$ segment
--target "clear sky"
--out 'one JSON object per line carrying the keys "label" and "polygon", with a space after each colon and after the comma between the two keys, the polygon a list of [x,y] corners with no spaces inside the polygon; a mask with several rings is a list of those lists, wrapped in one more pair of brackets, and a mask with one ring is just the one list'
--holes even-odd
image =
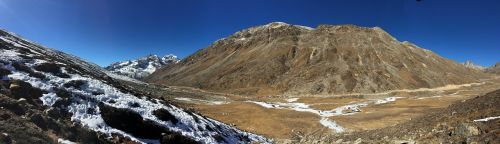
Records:
{"label": "clear sky", "polygon": [[257,0],[102,0],[0,0],[0,27],[46,46],[60,50],[83,58],[103,66],[115,61],[132,59],[149,54],[165,55],[171,53],[183,58],[198,50],[206,47],[216,40],[227,36],[242,29],[275,21],[280,21],[293,24],[315,27],[319,24],[352,24],[371,27],[380,26],[402,42],[406,40],[433,51],[444,57],[460,62],[469,59],[478,64],[489,66],[500,60],[500,0],[422,0],[418,2],[414,0]]}

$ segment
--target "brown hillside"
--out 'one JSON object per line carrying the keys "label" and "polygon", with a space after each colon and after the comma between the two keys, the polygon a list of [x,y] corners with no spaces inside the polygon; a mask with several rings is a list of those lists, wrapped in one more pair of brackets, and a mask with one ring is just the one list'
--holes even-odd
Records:
{"label": "brown hillside", "polygon": [[306,27],[275,22],[266,25],[254,27],[240,31],[226,38],[222,39],[186,58],[177,64],[166,67],[157,71],[145,79],[149,82],[172,85],[188,86],[217,91],[253,95],[285,94],[290,95],[317,94],[348,93],[356,92],[367,93],[398,89],[408,89],[426,87],[434,87],[452,84],[471,83],[485,76],[477,71],[470,70],[451,60],[443,58],[432,52],[407,42],[400,42],[379,27],[368,28],[351,25],[321,25],[314,29]]}

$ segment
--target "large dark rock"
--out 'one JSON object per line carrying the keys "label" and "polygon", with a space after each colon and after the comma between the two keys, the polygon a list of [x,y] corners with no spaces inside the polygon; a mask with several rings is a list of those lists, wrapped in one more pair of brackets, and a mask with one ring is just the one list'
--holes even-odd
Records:
{"label": "large dark rock", "polygon": [[139,138],[152,139],[160,139],[163,133],[171,133],[167,129],[159,125],[153,121],[148,120],[144,120],[140,115],[128,109],[116,108],[106,105],[102,103],[99,103],[99,107],[101,111],[101,115],[104,120],[108,125],[112,127],[123,131],[131,134]]}
{"label": "large dark rock", "polygon": [[68,74],[62,73],[61,68],[61,66],[54,63],[43,63],[34,67],[36,70],[44,72],[51,73],[56,76],[63,78],[69,78],[70,76]]}
{"label": "large dark rock", "polygon": [[26,113],[27,109],[27,107],[22,103],[17,102],[19,101],[13,100],[13,99],[1,94],[0,95],[0,107],[2,107],[8,110],[17,115],[24,115]]}
{"label": "large dark rock", "polygon": [[3,144],[11,144],[12,142],[12,140],[10,136],[6,133],[2,133],[1,135],[0,133],[0,143]]}
{"label": "large dark rock", "polygon": [[196,144],[200,143],[189,138],[178,133],[170,133],[172,134],[167,134],[161,137],[160,142],[162,144]]}
{"label": "large dark rock", "polygon": [[13,80],[9,88],[11,92],[13,98],[17,99],[22,98],[24,98],[30,101],[30,100],[37,99],[42,96],[44,92],[41,90],[37,88],[32,87],[32,85],[26,82],[18,80]]}
{"label": "large dark rock", "polygon": [[72,88],[80,89],[81,87],[82,86],[87,83],[86,81],[82,80],[73,80],[71,81],[70,81],[64,84],[63,86],[67,88],[74,87]]}
{"label": "large dark rock", "polygon": [[153,114],[157,117],[158,117],[158,119],[165,121],[169,121],[173,124],[176,124],[178,121],[175,116],[174,116],[168,111],[164,109],[159,109],[154,111],[153,110]]}
{"label": "large dark rock", "polygon": [[12,73],[11,72],[11,71],[7,69],[1,68],[0,69],[0,78],[4,77],[2,76],[6,76]]}

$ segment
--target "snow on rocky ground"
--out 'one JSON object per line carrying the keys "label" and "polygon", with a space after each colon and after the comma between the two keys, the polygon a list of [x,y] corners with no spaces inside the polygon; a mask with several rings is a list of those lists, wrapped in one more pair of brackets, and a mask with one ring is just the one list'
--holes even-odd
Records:
{"label": "snow on rocky ground", "polygon": [[496,119],[500,119],[500,116],[495,116],[497,117],[489,117],[481,119],[474,120],[474,122],[485,122]]}
{"label": "snow on rocky ground", "polygon": [[316,114],[321,117],[320,124],[333,130],[336,132],[344,132],[346,128],[344,128],[339,125],[334,121],[330,120],[329,117],[345,115],[350,115],[355,114],[361,112],[360,108],[373,104],[375,105],[384,104],[396,101],[398,99],[403,97],[389,97],[387,98],[379,99],[375,99],[363,102],[352,103],[347,105],[341,106],[331,110],[319,110],[311,108],[308,104],[296,102],[299,98],[291,98],[286,100],[286,103],[280,102],[272,102],[250,101],[246,101],[256,104],[265,108],[282,109],[287,109],[300,112],[308,112]]}
{"label": "snow on rocky ground", "polygon": [[147,83],[137,80],[137,79],[122,75],[117,74],[109,71],[105,71],[106,74],[111,77],[115,79],[117,79],[125,81],[133,82],[139,84],[147,84]]}
{"label": "snow on rocky ground", "polygon": [[187,102],[196,103],[201,103],[211,105],[216,105],[227,104],[231,102],[224,101],[208,100],[197,99],[191,98],[178,97],[174,98],[174,99]]}
{"label": "snow on rocky ground", "polygon": [[337,124],[336,122],[331,120],[327,118],[321,118],[320,123],[321,124],[326,127],[331,129],[338,133],[343,132],[344,132],[345,129]]}
{"label": "snow on rocky ground", "polygon": [[[174,132],[177,132],[192,139],[202,143],[248,143],[252,141],[266,143],[271,142],[267,139],[257,135],[241,131],[222,123],[199,115],[194,113],[188,113],[182,109],[172,105],[166,104],[160,100],[143,97],[138,97],[123,91],[104,81],[83,72],[77,73],[72,73],[68,72],[69,63],[75,63],[83,69],[95,69],[92,64],[87,64],[83,61],[62,53],[27,42],[11,35],[0,37],[0,40],[11,44],[16,48],[12,49],[0,49],[0,57],[3,62],[9,63],[5,64],[0,63],[1,68],[10,70],[12,73],[1,79],[10,80],[19,80],[30,83],[34,87],[38,88],[47,92],[40,99],[44,105],[51,107],[54,103],[60,99],[55,90],[62,89],[71,92],[71,103],[68,107],[68,112],[72,113],[71,120],[80,124],[87,128],[104,134],[111,137],[112,134],[118,134],[140,143],[159,143],[159,140],[143,139],[134,136],[128,133],[110,126],[105,122],[101,114],[100,104],[115,108],[122,108],[130,110],[140,115],[143,119],[152,121]],[[63,74],[70,77],[61,77],[49,72],[37,71],[34,67],[38,65],[51,62],[61,65],[60,69]],[[165,109],[179,121],[175,123],[168,121],[160,120],[153,112],[160,109]],[[35,72],[43,74],[46,78],[42,79],[30,76],[27,72],[14,68],[12,63],[20,63],[28,67]],[[66,86],[66,84],[77,81],[83,83],[79,86]],[[22,49],[28,49],[29,53],[20,54]],[[211,131],[206,129],[214,129],[217,131]],[[58,61],[62,59],[68,62]]]}
{"label": "snow on rocky ground", "polygon": [[59,144],[77,144],[77,143],[69,141],[70,140],[67,140],[59,138],[58,141]]}

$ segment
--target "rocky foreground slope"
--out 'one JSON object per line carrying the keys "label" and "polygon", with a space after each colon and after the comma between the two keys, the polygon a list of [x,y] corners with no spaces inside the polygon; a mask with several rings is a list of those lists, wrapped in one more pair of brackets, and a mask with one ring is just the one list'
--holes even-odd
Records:
{"label": "rocky foreground slope", "polygon": [[321,25],[315,28],[294,25],[278,22],[272,23],[239,31],[228,37],[217,41],[208,47],[199,51],[176,64],[161,69],[145,79],[149,82],[172,85],[188,86],[217,91],[253,95],[284,94],[290,95],[348,93],[367,93],[398,89],[406,89],[443,86],[450,84],[457,84],[473,82],[485,76],[478,71],[469,69],[453,61],[442,57],[428,50],[419,47],[409,42],[400,42],[379,27],[369,28],[350,25]]}
{"label": "rocky foreground slope", "polygon": [[156,70],[168,65],[177,63],[178,61],[177,56],[169,54],[162,57],[160,57],[156,55],[150,55],[133,60],[130,60],[118,62],[113,63],[105,68],[107,70],[114,73],[136,79],[143,79],[143,78],[148,76],[152,73],[156,71]]}
{"label": "rocky foreground slope", "polygon": [[269,142],[268,140],[260,136],[244,132],[222,123],[184,109],[180,108],[165,101],[152,98],[146,94],[135,91],[132,87],[123,85],[107,75],[99,66],[83,61],[76,57],[32,43],[0,29],[0,143],[56,143],[61,142],[96,143],[232,143]]}

